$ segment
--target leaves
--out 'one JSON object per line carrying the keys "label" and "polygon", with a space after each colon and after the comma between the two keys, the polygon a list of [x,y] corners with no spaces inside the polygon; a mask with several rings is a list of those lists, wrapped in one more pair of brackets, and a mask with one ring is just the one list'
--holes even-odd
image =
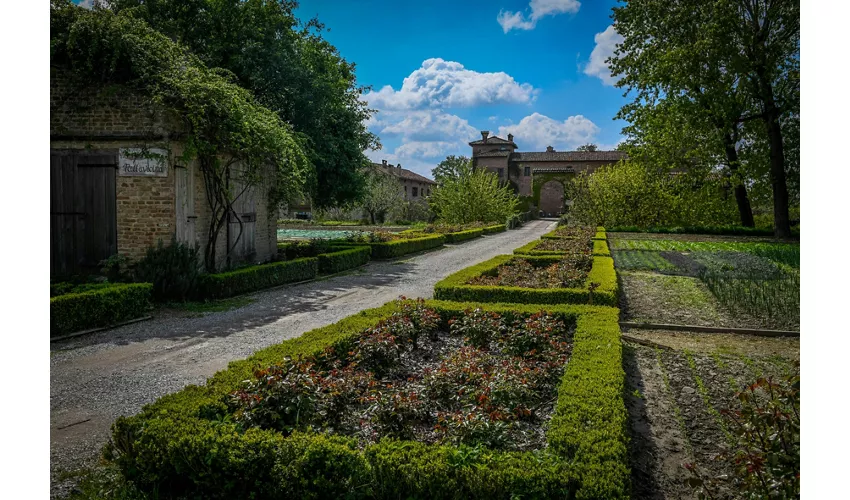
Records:
{"label": "leaves", "polygon": [[428,203],[442,223],[459,224],[477,222],[500,222],[505,220],[513,214],[520,202],[508,185],[500,186],[497,176],[482,169],[472,169],[469,165],[458,172],[457,176],[444,179],[441,185],[434,189]]}

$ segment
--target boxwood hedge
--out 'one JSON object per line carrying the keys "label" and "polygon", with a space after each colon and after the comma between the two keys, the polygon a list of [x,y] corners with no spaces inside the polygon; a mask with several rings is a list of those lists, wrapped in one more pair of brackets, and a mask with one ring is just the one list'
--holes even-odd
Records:
{"label": "boxwood hedge", "polygon": [[[515,287],[470,285],[466,283],[471,279],[495,271],[497,267],[516,258],[522,258],[540,266],[559,262],[560,256],[523,256],[501,255],[494,258],[462,270],[443,279],[436,284],[434,295],[435,299],[462,301],[523,303],[530,304],[585,304],[590,303],[617,306],[619,289],[612,257],[593,256],[593,264],[583,288],[560,288],[542,289]],[[591,282],[600,284],[594,291],[590,289]]]}
{"label": "boxwood hedge", "polygon": [[446,241],[445,235],[437,234],[415,238],[394,240],[386,242],[377,242],[367,243],[372,249],[372,259],[388,259],[398,257],[404,255],[434,248],[442,246]]}
{"label": "boxwood hedge", "polygon": [[104,285],[92,290],[79,293],[72,293],[50,297],[50,336],[57,336],[97,327],[107,326],[143,316],[151,308],[152,283],[134,283],[132,284],[116,284],[109,286]]}
{"label": "boxwood hedge", "polygon": [[507,229],[506,225],[504,224],[497,224],[495,225],[487,226],[483,228],[484,234],[492,234],[506,231]]}
{"label": "boxwood hedge", "polygon": [[454,244],[462,242],[471,239],[476,238],[484,234],[484,230],[479,228],[444,234],[445,238],[446,238],[445,242]]}
{"label": "boxwood hedge", "polygon": [[[566,252],[555,250],[538,250],[537,247],[541,244],[543,240],[536,240],[514,250],[514,254],[519,255],[544,256],[561,256],[566,254]],[[595,256],[611,256],[610,251],[606,240],[598,240],[594,239],[592,254]]]}
{"label": "boxwood hedge", "polygon": [[220,299],[253,291],[289,283],[307,280],[315,278],[318,272],[318,258],[302,258],[293,260],[253,266],[222,273],[205,274],[198,277],[196,292],[196,299]]}
{"label": "boxwood hedge", "polygon": [[370,246],[359,246],[317,255],[319,273],[326,274],[333,274],[364,265],[369,262],[371,256],[372,250]]}
{"label": "boxwood hedge", "polygon": [[[573,236],[566,237],[557,235],[557,229],[552,231],[541,236],[542,239],[551,239],[576,238]],[[597,228],[596,232],[592,239],[595,240],[606,240],[607,236],[605,230],[601,228]]]}
{"label": "boxwood hedge", "polygon": [[[288,437],[274,431],[253,428],[242,433],[229,419],[216,417],[222,396],[238,388],[241,381],[252,377],[252,368],[282,362],[284,358],[316,354],[329,345],[349,340],[353,335],[395,312],[396,303],[365,311],[262,350],[214,375],[204,386],[190,386],[144,407],[137,416],[119,418],[112,427],[112,437],[103,454],[116,463],[124,476],[145,492],[155,492],[161,497],[222,498],[366,498],[387,499],[410,498],[483,499],[540,498],[621,499],[629,497],[629,475],[621,345],[617,309],[599,306],[577,305],[548,305],[544,309],[575,327],[573,352],[560,384],[555,412],[547,431],[549,449],[537,452],[501,452],[478,448],[461,448],[387,439],[359,451],[351,439],[312,433],[294,433]],[[478,306],[514,318],[539,312],[541,306],[521,304],[482,304],[427,301],[426,305],[437,310],[444,321],[461,316],[466,309]]]}

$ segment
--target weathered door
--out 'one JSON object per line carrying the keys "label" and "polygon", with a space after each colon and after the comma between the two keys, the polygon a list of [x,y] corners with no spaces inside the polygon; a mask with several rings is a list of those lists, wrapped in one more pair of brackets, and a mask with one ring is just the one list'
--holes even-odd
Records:
{"label": "weathered door", "polygon": [[107,152],[88,152],[59,151],[51,153],[51,275],[69,275],[95,271],[99,269],[99,262],[117,253],[116,169],[117,165],[117,153]]}
{"label": "weathered door", "polygon": [[231,255],[232,263],[254,259],[256,255],[255,239],[256,219],[256,210],[255,197],[256,187],[252,186],[242,192],[241,183],[231,181],[235,186],[233,193],[242,193],[236,200],[233,206],[236,215],[230,213],[228,233],[229,246],[232,250]]}
{"label": "weathered door", "polygon": [[197,242],[195,228],[196,219],[194,205],[194,177],[191,167],[175,166],[176,198],[176,237],[178,241],[193,247],[197,247]]}

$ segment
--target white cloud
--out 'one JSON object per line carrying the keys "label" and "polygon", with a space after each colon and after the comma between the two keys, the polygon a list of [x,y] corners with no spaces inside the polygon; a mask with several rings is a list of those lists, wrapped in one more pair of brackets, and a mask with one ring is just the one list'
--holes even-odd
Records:
{"label": "white cloud", "polygon": [[499,135],[502,137],[511,132],[515,137],[514,141],[521,145],[520,150],[528,150],[535,149],[543,151],[546,146],[552,146],[557,150],[571,150],[580,145],[591,142],[601,129],[590,120],[581,115],[571,116],[562,122],[536,112],[523,118],[518,124],[499,127]]}
{"label": "white cloud", "polygon": [[532,103],[536,97],[537,91],[528,83],[519,84],[513,77],[503,72],[482,73],[467,69],[461,63],[435,58],[424,60],[420,67],[405,78],[400,90],[396,91],[389,84],[378,91],[371,91],[363,96],[372,108],[383,110],[402,110],[449,107],[467,107],[497,103],[519,104]]}
{"label": "white cloud", "polygon": [[379,134],[401,136],[404,141],[427,141],[464,140],[475,135],[476,131],[466,120],[456,115],[450,114],[435,110],[423,110],[418,111],[387,113],[383,116],[387,123],[379,132]]}
{"label": "white cloud", "polygon": [[440,141],[416,141],[404,143],[395,149],[395,153],[398,157],[409,158],[421,158],[442,160],[451,152],[456,150],[466,144],[462,142]]}
{"label": "white cloud", "polygon": [[522,12],[500,11],[497,17],[497,22],[502,26],[504,33],[508,33],[511,29],[531,30],[535,28],[538,20],[546,16],[552,16],[564,13],[570,13],[574,14],[579,11],[581,4],[578,0],[531,0],[529,4],[531,11],[530,15],[526,18]]}
{"label": "white cloud", "polygon": [[584,69],[584,73],[590,76],[595,76],[601,79],[604,84],[612,86],[617,82],[617,79],[611,76],[611,72],[606,60],[615,54],[614,53],[617,44],[623,43],[623,38],[620,34],[616,32],[612,24],[604,31],[595,35],[594,39],[596,44],[590,56],[589,62]]}

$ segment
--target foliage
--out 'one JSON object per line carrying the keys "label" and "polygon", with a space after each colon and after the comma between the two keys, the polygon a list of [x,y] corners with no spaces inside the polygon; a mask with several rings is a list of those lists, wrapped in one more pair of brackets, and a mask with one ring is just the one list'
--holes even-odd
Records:
{"label": "foliage", "polygon": [[126,256],[117,253],[100,262],[101,269],[101,273],[106,277],[107,281],[114,283],[129,282],[131,281],[131,273],[129,268],[130,262]]}
{"label": "foliage", "polygon": [[[378,236],[366,237],[366,240],[360,239],[355,240],[356,243],[367,243],[372,249],[372,259],[387,259],[401,256],[407,254],[440,247],[445,243],[445,235],[431,235],[422,237],[406,238],[399,238],[386,241],[369,241],[373,238],[381,238],[379,234]],[[372,235],[376,235],[373,231]]]}
{"label": "foliage", "polygon": [[724,226],[653,226],[649,227],[627,226],[607,226],[607,232],[628,232],[674,234],[698,234],[721,235],[760,236],[769,236],[773,234],[772,229],[766,229],[758,227],[754,228],[730,225]]}
{"label": "foliage", "polygon": [[[234,362],[200,386],[190,386],[144,407],[140,415],[119,418],[113,427],[112,439],[104,454],[143,492],[172,497],[238,498],[335,498],[339,497],[488,499],[515,496],[530,498],[627,498],[629,477],[622,363],[617,309],[603,307],[558,305],[547,306],[548,313],[576,327],[573,351],[561,383],[555,417],[547,432],[550,452],[494,452],[482,447],[460,447],[433,445],[409,441],[384,440],[358,451],[353,440],[337,436],[296,432],[286,438],[276,432],[253,428],[243,431],[220,417],[220,398],[238,389],[256,367],[280,364],[284,359],[318,355],[330,346],[344,344],[353,336],[396,311],[396,303],[379,308],[362,311],[339,322],[256,352],[250,358]],[[540,305],[488,304],[480,306],[513,321],[539,312]],[[425,301],[445,319],[458,318],[477,304]]]}
{"label": "foliage", "polygon": [[593,152],[598,150],[598,146],[595,144],[591,143],[587,143],[576,148],[576,151]]}
{"label": "foliage", "polygon": [[456,244],[465,241],[476,238],[480,236],[484,233],[483,229],[472,229],[468,230],[450,233],[445,233],[446,243]]}
{"label": "foliage", "polygon": [[487,286],[504,286],[528,288],[577,288],[583,285],[592,264],[590,251],[578,254],[564,254],[558,262],[543,266],[536,266],[524,258],[516,258],[496,268],[493,274],[486,274],[470,279],[467,284]]}
{"label": "foliage", "polygon": [[486,311],[480,308],[470,309],[466,311],[462,318],[449,321],[451,335],[462,336],[465,343],[480,349],[487,349],[494,337],[500,335],[506,327],[498,314],[490,311]]}
{"label": "foliage", "polygon": [[[617,305],[619,288],[613,262],[610,257],[592,257],[593,264],[585,282],[580,288],[525,288],[513,286],[484,286],[466,284],[471,280],[481,276],[495,273],[500,266],[513,260],[516,256],[502,255],[462,270],[447,277],[435,284],[434,298],[443,300],[540,304],[585,304],[589,303],[609,305]],[[556,264],[562,259],[558,257],[540,256],[523,256],[523,260],[527,260],[539,265],[549,265]]]}
{"label": "foliage", "polygon": [[730,277],[728,272],[724,273],[706,269],[698,275],[722,305],[735,314],[745,314],[765,322],[771,327],[794,330],[800,327],[800,280],[798,273],[783,273],[779,278],[765,279],[763,274],[755,273],[751,275],[744,269],[744,276]]}
{"label": "foliage", "polygon": [[319,273],[324,274],[333,274],[364,265],[370,261],[372,252],[372,248],[368,246],[360,246],[352,248],[320,254],[317,256]]}
{"label": "foliage", "polygon": [[502,222],[512,215],[518,204],[518,199],[508,186],[500,186],[497,176],[482,169],[474,169],[470,167],[455,178],[448,178],[435,188],[429,200],[429,204],[439,220],[446,223],[495,222]]}
{"label": "foliage", "polygon": [[[798,372],[779,380],[760,378],[736,394],[740,407],[720,411],[726,427],[730,430],[734,443],[729,450],[717,458],[727,463],[735,474],[730,481],[737,492],[747,498],[800,498],[800,377]],[[716,498],[711,492],[729,479],[708,477],[694,464],[685,464],[691,475],[687,482],[696,490],[699,498]]]}
{"label": "foliage", "polygon": [[338,205],[357,200],[364,187],[363,171],[370,164],[363,151],[381,147],[364,125],[372,113],[361,99],[364,88],[357,85],[354,64],[345,60],[336,48],[323,38],[324,26],[315,18],[303,23],[295,17],[296,2],[291,0],[154,0],[114,0],[109,2],[114,11],[143,20],[158,31],[186,46],[210,68],[223,68],[242,87],[250,90],[261,104],[274,111],[283,122],[292,124],[293,129],[306,138],[304,149],[311,165],[307,182],[307,190],[314,206],[319,207]]}
{"label": "foliage", "polygon": [[50,284],[50,296],[54,297],[67,294],[81,293],[113,287],[117,284],[116,283],[106,282],[82,283],[80,284],[68,282],[60,282]]}
{"label": "foliage", "polygon": [[722,183],[708,179],[694,179],[689,173],[673,176],[666,173],[657,173],[634,161],[625,161],[618,164],[600,167],[593,175],[578,174],[568,188],[573,204],[568,215],[572,221],[583,224],[613,226],[634,226],[643,227],[656,226],[728,224],[735,221],[736,211],[733,198],[724,200]]}
{"label": "foliage", "polygon": [[620,250],[612,253],[616,269],[624,270],[647,270],[661,272],[674,270],[678,268],[662,256],[660,252],[656,251],[640,250]]}
{"label": "foliage", "polygon": [[193,293],[198,280],[200,265],[197,249],[191,247],[172,238],[171,244],[164,246],[163,241],[159,240],[156,247],[148,247],[145,256],[134,267],[135,280],[141,282],[148,282],[153,284],[153,298],[158,301],[186,301]]}
{"label": "foliage", "polygon": [[608,245],[606,240],[595,240],[588,239],[585,241],[575,238],[544,238],[544,239],[533,241],[515,250],[513,254],[520,255],[552,255],[550,256],[573,254],[583,254],[587,253],[597,256],[610,256]]}
{"label": "foliage", "polygon": [[243,190],[262,184],[268,191],[272,206],[300,191],[308,173],[309,163],[303,149],[304,140],[274,112],[258,104],[250,92],[234,84],[220,71],[208,68],[198,57],[142,21],[126,15],[116,15],[105,9],[89,10],[56,0],[51,9],[51,64],[67,69],[70,78],[82,85],[121,84],[144,93],[154,103],[172,111],[185,131],[184,161],[197,159],[203,173],[208,202],[212,212],[204,256],[206,268],[211,271],[216,265],[216,243],[221,230],[233,211],[232,206]]}
{"label": "foliage", "polygon": [[457,180],[471,173],[472,165],[470,158],[462,155],[461,156],[449,155],[436,166],[432,171],[432,176],[437,183],[442,184],[450,180]]}
{"label": "foliage", "polygon": [[77,293],[72,293],[51,297],[50,308],[50,336],[61,335],[91,328],[105,326],[140,317],[148,311],[151,305],[152,285],[148,283],[138,283],[134,284],[115,284]]}
{"label": "foliage", "polygon": [[716,242],[649,239],[616,239],[611,242],[612,250],[640,250],[690,252],[722,252],[722,251],[747,253],[759,256],[794,267],[799,268],[800,257],[800,246],[796,244],[766,243],[758,242]]}
{"label": "foliage", "polygon": [[294,260],[251,266],[228,272],[203,274],[199,276],[195,297],[199,299],[219,299],[289,283],[307,280],[315,278],[318,272],[318,263],[316,258],[305,258]]}
{"label": "foliage", "polygon": [[375,171],[368,174],[364,194],[360,202],[364,210],[368,213],[372,224],[384,223],[388,215],[392,212],[400,210],[404,204],[404,196],[401,191],[399,181],[392,175]]}
{"label": "foliage", "polygon": [[486,226],[482,228],[484,232],[484,234],[492,234],[496,233],[503,232],[507,229],[505,224],[496,224],[494,225]]}

